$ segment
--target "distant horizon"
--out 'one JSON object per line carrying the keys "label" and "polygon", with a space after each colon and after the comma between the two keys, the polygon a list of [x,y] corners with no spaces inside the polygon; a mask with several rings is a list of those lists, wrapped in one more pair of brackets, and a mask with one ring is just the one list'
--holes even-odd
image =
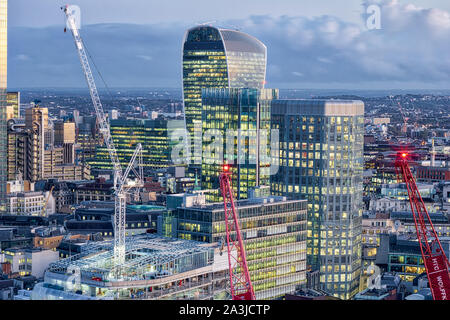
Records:
{"label": "distant horizon", "polygon": [[[421,90],[389,89],[384,90],[374,89],[368,90],[362,89],[360,90],[352,89],[287,89],[280,89],[280,99],[312,99],[333,97],[354,96],[357,100],[384,98],[388,96],[427,95],[438,97],[446,97],[450,96],[450,90],[435,90],[425,89]],[[182,88],[168,87],[142,87],[138,88],[134,87],[110,87],[108,92],[105,88],[99,88],[99,93],[102,99],[120,98],[120,96],[128,96],[129,98],[144,97],[150,93],[163,94],[166,90],[168,95],[164,99],[170,98],[182,101]],[[38,88],[8,88],[8,91],[20,91],[22,96],[23,103],[29,103],[34,99],[38,98],[43,95],[61,95],[89,97],[90,94],[88,88],[76,87],[72,88],[68,87],[40,87]]]}
{"label": "distant horizon", "polygon": [[[181,52],[183,36],[188,28],[206,21],[214,26],[240,30],[259,39],[267,46],[267,87],[284,89],[299,88],[303,90],[379,90],[432,91],[450,89],[450,60],[444,57],[450,50],[450,3],[443,1],[401,0],[352,0],[345,6],[330,0],[323,0],[327,5],[300,0],[281,0],[275,6],[268,0],[233,1],[239,3],[241,11],[226,7],[220,13],[206,0],[194,0],[188,3],[177,1],[179,11],[164,3],[152,4],[143,0],[132,0],[128,2],[108,1],[108,10],[98,10],[106,0],[91,1],[77,0],[73,4],[81,6],[81,31],[87,48],[110,87],[141,87],[176,88],[181,86]],[[64,33],[64,18],[58,6],[21,0],[11,2],[9,9],[8,84],[13,88],[44,88],[53,87],[74,88],[83,87],[84,79],[70,32]],[[365,6],[375,2],[380,11],[381,25],[371,28]],[[155,20],[148,15],[157,15]],[[194,2],[202,5],[193,6]],[[150,13],[145,8],[152,8]]]}
{"label": "distant horizon", "polygon": [[[370,92],[389,91],[446,91],[450,92],[450,89],[432,88],[383,88],[371,89],[359,88],[355,89],[341,88],[286,88],[268,87],[267,85],[266,89],[276,89],[290,91],[345,91],[349,92],[366,91]],[[35,87],[29,86],[31,87],[8,87],[7,90],[10,91],[37,90],[86,90],[86,93],[89,93],[88,88],[82,86],[78,87],[66,86],[49,86]],[[140,90],[157,89],[162,90],[166,89],[171,90],[182,90],[184,89],[179,87],[159,86],[144,86],[140,87],[132,86],[126,87],[128,86],[110,86],[109,90]],[[104,91],[109,89],[99,87],[98,90],[100,91]]]}

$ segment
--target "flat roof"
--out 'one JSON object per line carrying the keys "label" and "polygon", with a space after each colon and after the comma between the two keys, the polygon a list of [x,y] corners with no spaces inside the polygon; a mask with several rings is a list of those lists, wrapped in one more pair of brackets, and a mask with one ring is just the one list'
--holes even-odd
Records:
{"label": "flat roof", "polygon": [[[204,253],[213,250],[210,245],[201,242],[164,237],[153,234],[142,234],[140,235],[126,237],[126,262],[119,267],[123,270],[137,270],[144,265],[159,265],[172,262],[176,259],[198,253]],[[114,262],[114,240],[109,240],[87,243],[81,249],[81,253],[58,261],[51,264],[49,268],[50,272],[64,273],[69,266],[74,267],[79,267],[81,271],[93,272],[97,272],[113,276]]]}
{"label": "flat roof", "polygon": [[271,102],[272,114],[291,115],[307,116],[308,115],[335,116],[364,116],[364,102],[357,100],[345,100],[323,99],[278,99]]}
{"label": "flat roof", "polygon": [[[307,200],[289,200],[285,197],[277,196],[269,196],[271,197],[239,200],[234,201],[237,209],[244,208],[252,207],[256,207],[281,204],[286,203],[284,204],[299,202],[307,202]],[[208,203],[200,205],[196,205],[189,207],[181,207],[180,209],[194,210],[215,211],[224,211],[224,202],[216,202],[214,203]]]}

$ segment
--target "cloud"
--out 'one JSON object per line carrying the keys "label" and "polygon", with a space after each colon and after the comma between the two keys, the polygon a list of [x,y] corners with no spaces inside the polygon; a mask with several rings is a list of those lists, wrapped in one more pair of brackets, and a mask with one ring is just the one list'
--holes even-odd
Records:
{"label": "cloud", "polygon": [[[304,88],[345,85],[350,89],[354,86],[370,88],[376,85],[383,88],[410,86],[450,86],[450,14],[445,10],[424,8],[394,0],[364,1],[363,5],[378,4],[381,10],[381,30],[368,30],[365,25],[366,15],[362,15],[361,25],[343,21],[336,17],[326,15],[312,18],[300,16],[251,16],[247,19],[225,21],[220,25],[239,26],[241,30],[258,38],[268,46],[268,66],[267,73],[268,87]],[[189,26],[181,24],[150,25],[111,24],[87,25],[82,30],[89,49],[109,86],[126,86],[181,87],[181,52],[183,33]],[[42,29],[10,28],[9,53],[12,57],[24,56],[33,57],[33,61],[10,59],[9,86],[50,86],[58,84],[65,86],[84,86],[84,81],[71,37],[55,27]]]}
{"label": "cloud", "polygon": [[20,61],[25,61],[30,60],[30,57],[28,55],[22,54],[20,54],[15,57],[15,58]]}
{"label": "cloud", "polygon": [[[280,67],[279,76],[273,77],[268,73],[268,85],[285,87],[333,83],[364,84],[368,87],[373,83],[385,83],[386,88],[393,84],[404,83],[407,87],[410,83],[435,84],[450,83],[450,42],[450,14],[444,10],[423,8],[393,0],[369,1],[363,5],[378,4],[381,10],[382,30],[368,30],[363,23],[359,25],[348,23],[332,16],[324,16],[311,18],[283,16],[279,17],[250,17],[243,30],[256,36],[268,45],[268,61]],[[299,82],[298,75],[292,69],[303,74],[303,82]]]}
{"label": "cloud", "polygon": [[[95,77],[97,77],[96,65],[109,87],[180,87],[181,55],[181,42],[186,26],[173,27],[164,25],[152,26],[125,24],[98,24],[83,26],[81,32],[90,55],[95,63],[90,63]],[[63,33],[63,28],[59,27],[36,28],[18,27],[9,28],[8,56],[10,56],[8,68],[8,86],[16,88],[27,87],[85,87],[85,82],[71,33]],[[13,58],[21,54],[33,57],[33,60],[18,60]]]}
{"label": "cloud", "polygon": [[294,74],[292,75],[299,77],[303,77],[304,75],[304,74],[300,72],[295,71],[291,73]]}
{"label": "cloud", "polygon": [[149,61],[153,60],[153,57],[146,55],[138,55],[135,57],[137,57],[144,60]]}

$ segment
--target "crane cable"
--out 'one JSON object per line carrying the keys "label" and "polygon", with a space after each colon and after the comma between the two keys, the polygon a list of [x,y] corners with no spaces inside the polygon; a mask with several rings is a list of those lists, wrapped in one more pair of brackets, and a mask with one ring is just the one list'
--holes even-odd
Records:
{"label": "crane cable", "polygon": [[82,42],[86,52],[94,67],[104,85],[108,94],[112,101],[114,99],[111,92],[109,87],[106,82],[104,78],[96,64],[95,61],[90,53],[86,44],[83,38],[80,37],[81,41]]}

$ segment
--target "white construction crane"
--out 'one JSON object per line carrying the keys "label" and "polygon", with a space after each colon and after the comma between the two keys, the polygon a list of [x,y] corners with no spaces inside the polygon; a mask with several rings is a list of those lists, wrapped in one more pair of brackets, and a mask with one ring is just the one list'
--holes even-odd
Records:
{"label": "white construction crane", "polygon": [[[115,204],[114,223],[114,263],[117,272],[120,272],[119,268],[125,261],[125,249],[126,204],[127,192],[132,188],[137,188],[142,187],[143,183],[142,160],[142,147],[139,143],[125,172],[123,172],[110,131],[110,125],[105,115],[88,59],[83,41],[80,35],[73,12],[71,12],[69,4],[65,6],[61,8],[64,12],[67,20],[67,24],[72,33],[76,47],[88,86],[100,128],[99,129],[103,137],[112,162],[114,175]],[[127,179],[129,172],[133,171],[137,179],[133,181]],[[138,160],[139,172],[134,169]]]}

